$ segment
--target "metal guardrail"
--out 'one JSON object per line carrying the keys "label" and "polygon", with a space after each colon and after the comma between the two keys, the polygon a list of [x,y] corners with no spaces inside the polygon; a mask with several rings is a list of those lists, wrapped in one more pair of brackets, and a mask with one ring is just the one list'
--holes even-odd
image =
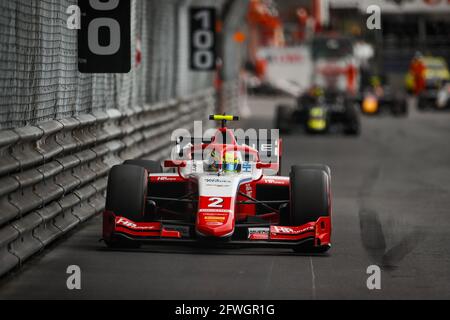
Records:
{"label": "metal guardrail", "polygon": [[169,155],[169,141],[172,131],[177,128],[193,129],[193,120],[206,119],[206,115],[214,112],[216,101],[214,89],[209,89],[192,96],[178,100],[142,107],[137,107],[123,114],[116,110],[43,123],[39,125],[3,131],[0,131],[0,276],[21,264],[31,256],[84,221],[103,211],[108,172],[111,167],[128,159],[139,158],[149,158],[160,160]]}

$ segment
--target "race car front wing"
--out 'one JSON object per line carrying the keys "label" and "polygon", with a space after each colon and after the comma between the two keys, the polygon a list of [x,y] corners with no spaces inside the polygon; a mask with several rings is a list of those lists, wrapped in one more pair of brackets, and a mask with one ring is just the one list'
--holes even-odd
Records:
{"label": "race car front wing", "polygon": [[330,217],[321,217],[316,221],[307,223],[301,226],[261,225],[237,224],[234,229],[241,231],[235,234],[245,234],[245,238],[233,236],[224,240],[225,239],[196,237],[191,231],[194,225],[188,223],[176,221],[152,222],[136,222],[107,211],[104,214],[104,239],[111,239],[113,236],[139,242],[146,243],[175,244],[204,244],[206,239],[213,243],[220,239],[220,244],[235,245],[249,247],[279,247],[292,248],[307,243],[312,243],[313,246],[331,246],[331,221]]}

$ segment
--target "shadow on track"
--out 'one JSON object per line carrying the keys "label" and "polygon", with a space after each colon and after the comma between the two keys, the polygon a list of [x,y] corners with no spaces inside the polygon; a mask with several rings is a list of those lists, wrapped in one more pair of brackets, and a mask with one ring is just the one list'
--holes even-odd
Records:
{"label": "shadow on track", "polygon": [[122,250],[106,248],[100,248],[96,251],[103,252],[129,252],[146,254],[150,253],[167,254],[167,255],[174,254],[204,255],[227,256],[281,256],[304,257],[321,257],[325,258],[331,256],[328,254],[296,253],[288,249],[281,251],[282,250],[276,251],[273,250],[269,251],[264,249],[254,250],[249,249],[235,248],[232,250],[229,248],[206,246],[195,247],[189,246],[145,246],[138,249],[130,249]]}

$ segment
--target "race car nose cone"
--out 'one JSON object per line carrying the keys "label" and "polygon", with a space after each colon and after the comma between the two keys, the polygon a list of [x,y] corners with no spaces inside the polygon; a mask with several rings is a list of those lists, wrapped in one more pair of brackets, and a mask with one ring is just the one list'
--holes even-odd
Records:
{"label": "race car nose cone", "polygon": [[234,230],[234,220],[232,212],[203,212],[199,211],[197,218],[196,229],[198,234],[202,236],[210,237],[214,237],[218,238],[227,237],[233,234]]}

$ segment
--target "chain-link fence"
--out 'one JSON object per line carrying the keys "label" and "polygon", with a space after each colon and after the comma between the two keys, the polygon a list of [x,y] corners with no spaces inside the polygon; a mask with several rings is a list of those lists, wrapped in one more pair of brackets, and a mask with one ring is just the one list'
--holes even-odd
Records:
{"label": "chain-link fence", "polygon": [[[188,7],[194,5],[213,5],[220,8],[225,1],[192,0],[131,0],[132,16],[131,34],[132,38],[132,71],[128,74],[99,74],[91,75],[79,73],[77,65],[77,31],[67,28],[67,8],[77,3],[77,0],[0,0],[0,129],[19,127],[53,119],[60,119],[113,108],[123,111],[128,108],[166,100],[175,97],[189,94],[213,85],[213,72],[194,73],[188,70]],[[137,59],[138,51],[142,51],[142,59]]]}

